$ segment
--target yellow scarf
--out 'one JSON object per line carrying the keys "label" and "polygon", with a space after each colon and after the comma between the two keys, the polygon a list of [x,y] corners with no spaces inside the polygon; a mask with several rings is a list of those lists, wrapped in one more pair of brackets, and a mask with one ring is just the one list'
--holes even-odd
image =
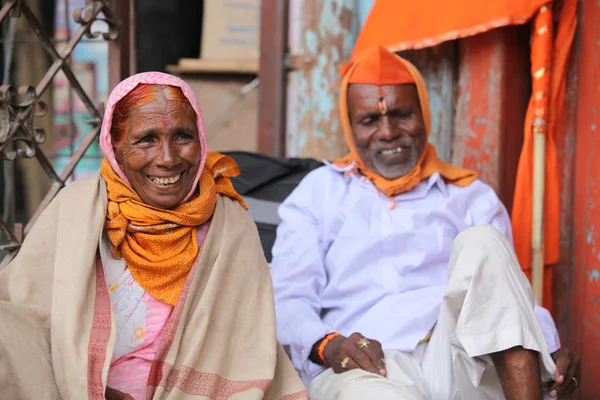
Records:
{"label": "yellow scarf", "polygon": [[196,235],[197,227],[206,222],[214,213],[217,195],[222,194],[239,201],[241,205],[247,208],[243,200],[233,187],[230,178],[239,175],[239,170],[234,160],[219,153],[208,153],[203,171],[199,180],[199,195],[173,209],[162,209],[145,204],[134,190],[115,173],[107,160],[103,160],[100,171],[107,184],[108,206],[105,228],[112,246],[115,257],[123,258],[133,277],[138,284],[154,297],[172,305],[176,304],[191,268],[198,255],[199,250]]}

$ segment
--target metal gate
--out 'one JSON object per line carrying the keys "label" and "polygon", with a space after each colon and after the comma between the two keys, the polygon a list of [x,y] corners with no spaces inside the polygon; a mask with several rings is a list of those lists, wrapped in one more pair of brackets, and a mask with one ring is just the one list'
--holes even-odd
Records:
{"label": "metal gate", "polygon": [[[43,210],[65,184],[89,147],[97,140],[100,130],[103,113],[103,104],[95,104],[79,82],[72,68],[70,58],[75,48],[86,38],[96,38],[100,37],[109,42],[108,48],[109,66],[108,75],[109,89],[132,72],[133,60],[133,0],[86,0],[84,7],[74,9],[71,17],[79,26],[68,38],[59,50],[25,0],[7,0],[0,10],[0,24],[10,19],[23,18],[51,60],[51,64],[40,81],[29,86],[14,87],[7,85],[0,86],[0,162],[14,162],[20,158],[35,158],[51,181],[51,187],[31,217],[25,225],[6,221],[0,217],[0,251],[8,254],[2,264],[6,264],[9,258],[16,253],[24,237],[29,231]],[[63,72],[71,88],[84,105],[89,115],[88,123],[92,128],[73,150],[68,162],[62,170],[58,172],[40,146],[46,138],[46,131],[36,127],[36,119],[45,115],[48,111],[48,106],[39,99],[50,86],[59,71]],[[94,29],[95,24],[98,20],[109,28],[102,32]]]}

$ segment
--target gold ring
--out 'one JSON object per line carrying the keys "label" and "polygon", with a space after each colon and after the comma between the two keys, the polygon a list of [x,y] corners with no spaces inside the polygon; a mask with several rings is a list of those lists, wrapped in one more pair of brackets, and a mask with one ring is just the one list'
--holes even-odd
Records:
{"label": "gold ring", "polygon": [[370,345],[370,341],[367,339],[363,337],[357,343],[357,347],[358,345],[359,350],[361,350],[368,347]]}
{"label": "gold ring", "polygon": [[574,377],[571,379],[575,382],[575,386],[578,386],[578,382],[576,378]]}
{"label": "gold ring", "polygon": [[341,367],[344,369],[348,368],[346,367],[348,362],[350,361],[351,357],[348,357],[344,358],[341,362]]}

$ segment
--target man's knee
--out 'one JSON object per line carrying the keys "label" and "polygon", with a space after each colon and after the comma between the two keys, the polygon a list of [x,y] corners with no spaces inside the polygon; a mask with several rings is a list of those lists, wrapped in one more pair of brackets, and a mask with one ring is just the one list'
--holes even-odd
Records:
{"label": "man's knee", "polygon": [[485,269],[489,266],[494,274],[502,273],[503,270],[519,269],[517,260],[512,247],[505,235],[493,226],[489,225],[478,225],[467,229],[460,233],[455,240],[449,265],[451,274],[458,269],[461,274],[471,275],[477,270],[482,268]]}
{"label": "man's knee", "polygon": [[495,244],[499,242],[506,243],[507,239],[503,233],[493,226],[488,224],[489,225],[479,225],[468,228],[460,233],[456,238],[454,245],[461,247],[468,246],[487,247]]}

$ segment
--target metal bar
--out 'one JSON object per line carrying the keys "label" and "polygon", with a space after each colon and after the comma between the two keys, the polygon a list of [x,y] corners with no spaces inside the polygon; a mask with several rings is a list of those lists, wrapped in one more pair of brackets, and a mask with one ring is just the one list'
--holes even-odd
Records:
{"label": "metal bar", "polygon": [[0,10],[0,24],[4,20],[14,6],[17,0],[8,0],[8,2],[4,4],[4,5]]}
{"label": "metal bar", "polygon": [[[39,148],[33,126],[28,122],[25,127],[20,121],[19,129],[24,129],[33,137],[31,146],[35,151],[36,158],[52,182],[52,186],[23,231],[22,226],[15,224],[14,230],[9,230],[6,221],[0,220],[0,231],[6,231],[9,243],[0,245],[1,250],[18,250],[23,232],[28,233],[40,215],[72,175],[77,165],[99,134],[103,110],[96,108],[88,95],[83,89],[71,68],[70,57],[76,46],[84,40],[84,36],[95,36],[100,33],[91,31],[92,24],[99,19],[104,20],[109,26],[109,33],[101,35],[109,42],[110,66],[117,65],[116,74],[111,74],[111,80],[121,80],[131,72],[134,65],[132,59],[134,39],[132,22],[134,7],[134,0],[110,0],[110,4],[114,9],[109,8],[109,0],[96,1],[87,1],[84,8],[75,10],[74,17],[80,26],[70,38],[70,29],[66,41],[54,41],[47,36],[40,22],[25,1],[11,0],[0,9],[0,21],[6,18],[10,10],[18,6],[19,15],[24,15],[29,26],[36,36],[39,42],[50,56],[53,62],[40,82],[38,83],[36,93],[31,89],[29,95],[39,98],[47,89],[60,69],[64,72],[72,88],[82,100],[91,115],[90,122],[95,125],[76,150],[72,148],[72,154],[65,169],[59,175],[55,170],[48,155]],[[60,54],[53,45],[58,42],[67,43]],[[6,265],[17,251],[10,251],[1,264]],[[117,24],[123,35],[120,38],[115,28]],[[65,11],[67,20],[69,12],[68,5]],[[16,117],[9,113],[11,119]]]}
{"label": "metal bar", "polygon": [[101,127],[96,125],[88,134],[82,142],[68,164],[64,169],[58,178],[58,180],[55,180],[51,188],[38,207],[31,219],[25,227],[24,234],[28,234],[32,227],[35,221],[64,185],[64,183],[71,175],[79,161],[80,161],[87,150],[96,139],[99,134]]}
{"label": "metal bar", "polygon": [[129,48],[133,41],[133,28],[131,22],[133,15],[132,9],[133,5],[132,0],[111,0],[112,7],[111,8],[111,18],[117,21],[120,33],[118,40],[109,42],[109,89],[113,88],[121,81],[131,74],[131,57],[135,58],[133,55],[134,48]]}
{"label": "metal bar", "polygon": [[[5,221],[0,218],[0,232],[4,232],[8,237],[11,244],[18,243],[20,242],[16,236],[13,233],[9,227],[5,222]],[[7,249],[2,247],[4,246],[0,246],[0,250],[5,250]]]}
{"label": "metal bar", "polygon": [[69,162],[60,175],[60,179],[65,182],[71,175],[80,159],[82,159],[84,154],[87,150],[94,142],[98,136],[100,132],[101,127],[102,126],[98,125],[91,130],[86,136]]}
{"label": "metal bar", "polygon": [[573,240],[574,230],[573,223],[574,213],[575,151],[577,132],[578,84],[578,78],[580,46],[577,37],[573,45],[573,55],[568,74],[564,105],[562,113],[557,122],[556,139],[557,162],[561,197],[561,228],[560,261],[553,269],[553,315],[561,338],[570,346],[572,335],[572,324],[570,320],[573,309],[573,272],[574,268],[573,261]]}
{"label": "metal bar", "polygon": [[[40,40],[36,38],[22,37],[17,37],[14,41],[15,44],[39,44]],[[64,43],[68,43],[67,39],[59,39],[49,38],[50,43],[54,45]],[[82,38],[78,43],[98,43],[97,40],[90,39],[86,39]],[[7,43],[8,41],[0,38],[0,43]]]}
{"label": "metal bar", "polygon": [[34,142],[35,150],[35,156],[38,161],[48,176],[53,182],[60,181],[60,178],[56,172],[54,168],[44,153],[39,147],[37,143]]}
{"label": "metal bar", "polygon": [[[35,89],[38,96],[42,95],[49,85],[59,69],[62,69],[65,75],[88,110],[93,115],[99,117],[99,113],[91,100],[87,95],[72,72],[70,66],[66,60],[71,54],[80,38],[84,35],[87,30],[84,26],[80,27],[67,46],[62,56],[58,53],[43,31],[43,28],[40,23],[27,5],[23,4],[23,13],[27,19],[36,35],[45,49],[54,60],[53,64]],[[98,15],[99,11],[95,11],[94,18]],[[87,26],[91,25],[91,21]]]}
{"label": "metal bar", "polygon": [[258,148],[260,152],[277,156],[284,156],[285,143],[286,111],[286,89],[287,73],[284,61],[287,53],[288,19],[288,0],[263,0],[261,11],[260,58],[259,77],[261,86],[259,104],[259,138]]}
{"label": "metal bar", "polygon": [[[76,131],[74,131],[73,120],[73,97],[72,88],[70,82],[68,84],[68,112],[67,131],[67,135],[69,142],[69,155],[72,156],[74,151],[74,146]],[[66,25],[66,35],[67,41],[71,40],[70,24],[68,23],[70,15],[69,10],[69,0],[64,0],[65,5],[64,9]],[[64,57],[70,65],[72,61],[71,55],[67,56],[69,57]]]}

